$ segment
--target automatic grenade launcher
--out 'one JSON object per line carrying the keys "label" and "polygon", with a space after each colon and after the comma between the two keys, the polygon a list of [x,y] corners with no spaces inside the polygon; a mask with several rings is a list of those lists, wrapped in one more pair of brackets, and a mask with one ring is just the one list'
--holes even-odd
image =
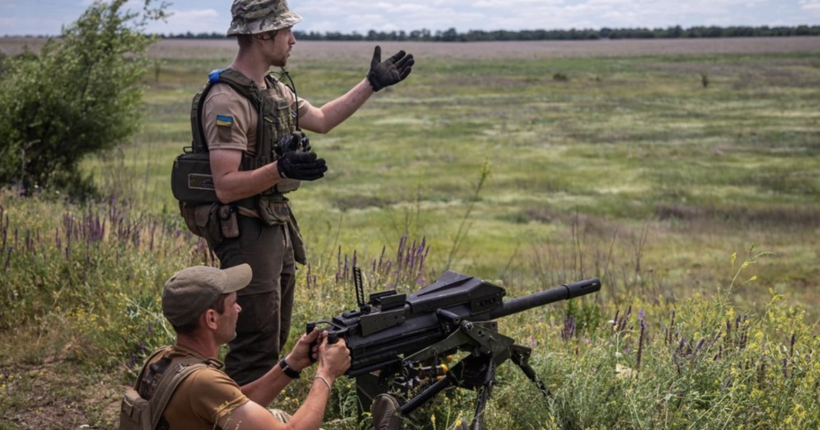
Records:
{"label": "automatic grenade launcher", "polygon": [[[454,386],[478,391],[475,417],[471,429],[478,430],[482,428],[483,411],[493,387],[496,367],[511,359],[544,394],[548,395],[547,389],[538,379],[528,361],[532,349],[514,343],[513,339],[499,333],[494,320],[539,306],[598,292],[602,286],[598,278],[586,279],[522,297],[504,301],[505,289],[480,279],[449,271],[445,272],[432,284],[408,296],[392,290],[372,294],[365,303],[361,271],[354,267],[354,281],[359,309],[342,313],[331,320],[309,322],[306,328],[309,333],[318,325],[324,325],[331,343],[343,337],[350,351],[351,365],[346,374],[355,378],[360,407],[367,409],[376,395],[395,389],[403,389],[408,393],[423,378],[434,378],[438,380],[400,406],[402,415],[407,415],[448,387]],[[441,361],[459,351],[469,354],[450,369]]]}

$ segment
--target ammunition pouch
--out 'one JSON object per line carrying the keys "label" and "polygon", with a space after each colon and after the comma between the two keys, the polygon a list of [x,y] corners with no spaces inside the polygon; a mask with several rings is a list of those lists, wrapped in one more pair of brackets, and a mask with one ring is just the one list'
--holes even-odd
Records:
{"label": "ammunition pouch", "polygon": [[217,246],[223,242],[224,238],[222,234],[222,229],[219,214],[220,204],[213,204],[209,205],[201,205],[196,208],[196,217],[198,226],[204,221],[204,225],[199,228],[204,233],[203,235],[211,247]]}
{"label": "ammunition pouch", "polygon": [[173,195],[178,201],[193,204],[214,203],[218,201],[216,194],[210,166],[210,154],[207,152],[189,152],[190,148],[185,148],[185,152],[177,157],[174,162],[171,175],[171,186]]}
{"label": "ammunition pouch", "polygon": [[239,228],[237,218],[237,210],[236,206],[230,205],[219,206],[218,212],[219,220],[218,220],[223,240],[237,238],[239,235]]}
{"label": "ammunition pouch", "polygon": [[152,420],[150,402],[140,397],[139,393],[134,388],[128,387],[121,402],[119,430],[152,430]]}
{"label": "ammunition pouch", "polygon": [[262,194],[257,197],[257,202],[259,217],[266,226],[288,224],[291,218],[291,211],[287,199],[280,194],[269,194],[271,195]]}
{"label": "ammunition pouch", "polygon": [[198,225],[196,217],[196,211],[197,205],[189,203],[183,202],[179,202],[179,209],[187,228],[194,234],[201,237],[204,236],[200,226]]}
{"label": "ammunition pouch", "polygon": [[[223,230],[219,213],[220,205],[215,203],[209,204],[195,204],[184,202],[180,202],[180,212],[188,229],[194,234],[204,238],[211,243],[215,245],[221,243],[223,239]],[[232,235],[230,227],[227,227],[228,233]],[[233,237],[239,236],[237,232]],[[230,215],[225,216],[230,217]]]}

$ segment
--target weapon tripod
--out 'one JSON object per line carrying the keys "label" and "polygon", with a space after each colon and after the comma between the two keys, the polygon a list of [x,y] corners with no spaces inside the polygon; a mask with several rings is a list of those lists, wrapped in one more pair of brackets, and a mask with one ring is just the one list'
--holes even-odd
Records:
{"label": "weapon tripod", "polygon": [[[546,397],[550,394],[545,385],[539,380],[529,362],[532,350],[524,346],[512,344],[514,340],[497,332],[497,323],[491,321],[485,322],[460,321],[456,315],[450,315],[438,315],[441,320],[448,320],[450,330],[455,329],[447,338],[410,356],[406,357],[402,366],[406,368],[412,368],[413,364],[440,357],[445,352],[459,349],[471,353],[443,375],[443,378],[428,387],[401,406],[400,411],[403,416],[410,414],[449,386],[478,391],[474,418],[470,430],[482,430],[484,410],[491,394],[495,379],[496,368],[508,360],[512,360]],[[360,402],[364,404],[370,404],[377,393],[388,391],[386,377],[371,375],[364,379],[356,379]]]}

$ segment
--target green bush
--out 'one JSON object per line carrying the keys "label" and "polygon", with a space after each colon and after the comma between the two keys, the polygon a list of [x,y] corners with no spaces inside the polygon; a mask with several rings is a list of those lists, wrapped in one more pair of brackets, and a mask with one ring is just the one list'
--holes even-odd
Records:
{"label": "green bush", "polygon": [[0,78],[1,80],[3,76],[6,69],[6,65],[5,61],[7,56],[4,52],[0,51]]}
{"label": "green bush", "polygon": [[147,49],[152,42],[142,31],[147,21],[163,17],[162,6],[158,9],[149,9],[152,0],[145,0],[145,9],[141,14],[123,10],[126,0],[115,0],[108,3],[96,0],[76,22],[64,29],[59,39],[50,39],[37,54],[28,53],[4,60],[5,71],[0,77],[4,89],[0,96],[0,134],[4,137],[0,143],[0,184],[17,183],[23,192],[30,194],[32,187],[58,187],[80,195],[91,191],[90,179],[81,177],[77,166],[85,155],[112,148],[130,138],[138,129],[143,90],[139,83],[148,66]]}

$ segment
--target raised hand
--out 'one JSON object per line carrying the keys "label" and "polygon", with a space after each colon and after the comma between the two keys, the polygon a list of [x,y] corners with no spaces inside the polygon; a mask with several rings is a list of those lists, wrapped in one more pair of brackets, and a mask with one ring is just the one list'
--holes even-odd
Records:
{"label": "raised hand", "polygon": [[406,54],[403,49],[385,61],[381,61],[381,47],[376,45],[371,63],[370,71],[367,76],[369,82],[374,91],[378,91],[385,87],[393,85],[405,79],[411,73],[414,62],[413,54]]}

